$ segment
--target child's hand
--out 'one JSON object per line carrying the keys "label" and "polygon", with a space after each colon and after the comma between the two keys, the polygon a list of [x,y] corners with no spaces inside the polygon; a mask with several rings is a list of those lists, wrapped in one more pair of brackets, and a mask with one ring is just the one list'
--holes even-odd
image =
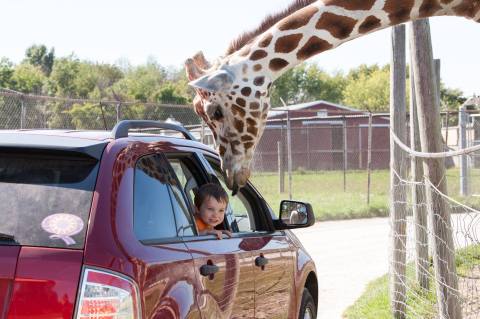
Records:
{"label": "child's hand", "polygon": [[221,240],[222,238],[222,234],[224,234],[231,238],[232,236],[231,232],[227,230],[214,230],[216,229],[208,231],[207,230],[207,234],[211,234],[216,236],[217,238],[217,239]]}

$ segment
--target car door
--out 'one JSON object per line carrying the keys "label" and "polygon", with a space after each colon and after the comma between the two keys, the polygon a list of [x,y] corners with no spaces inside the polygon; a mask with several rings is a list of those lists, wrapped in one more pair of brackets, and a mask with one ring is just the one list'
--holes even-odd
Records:
{"label": "car door", "polygon": [[[183,239],[193,257],[201,292],[197,296],[197,303],[204,318],[254,318],[254,272],[252,252],[243,248],[244,239],[235,235],[231,238],[217,239],[212,235],[205,235],[199,236],[197,231],[193,234],[184,234]],[[195,189],[203,183],[210,181],[197,155],[193,154],[180,154],[170,153],[167,157],[178,178],[181,188],[178,195],[180,199],[182,193],[186,199],[182,209],[183,214],[193,213],[193,201]]]}
{"label": "car door", "polygon": [[[174,194],[178,184],[172,171],[165,157],[161,154],[150,154],[140,158],[136,163],[134,177],[133,208],[133,232],[137,242],[130,243],[134,252],[139,271],[138,283],[140,290],[145,318],[161,319],[202,318],[196,303],[196,296],[199,291],[192,257],[181,238],[184,234],[189,233],[188,223],[177,219],[176,214],[177,199]],[[192,225],[190,225],[190,233],[193,233]]]}
{"label": "car door", "polygon": [[[254,274],[255,282],[255,318],[291,318],[295,316],[295,302],[294,265],[295,257],[293,244],[283,231],[274,231],[271,210],[252,185],[249,183],[239,191],[236,196],[230,196],[230,201],[231,210],[229,220],[233,228],[237,227],[239,236],[243,237],[242,248],[253,253]],[[221,183],[225,187],[224,178],[216,159],[207,157],[206,160]]]}

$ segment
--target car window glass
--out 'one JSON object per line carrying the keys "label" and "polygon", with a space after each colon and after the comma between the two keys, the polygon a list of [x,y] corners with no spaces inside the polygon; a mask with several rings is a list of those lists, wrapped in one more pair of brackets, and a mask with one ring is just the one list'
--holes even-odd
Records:
{"label": "car window glass", "polygon": [[164,238],[177,237],[176,225],[170,196],[169,184],[175,184],[167,165],[161,155],[150,155],[142,158],[137,162],[135,171],[134,192],[134,230],[136,237],[140,240],[154,240]]}
{"label": "car window glass", "polygon": [[188,204],[185,199],[184,193],[186,195],[187,199],[190,203],[190,207],[194,207],[193,203],[194,193],[197,187],[197,183],[192,173],[184,163],[179,159],[168,158],[169,162],[175,173],[179,181],[179,185],[175,185],[172,189],[176,214],[177,218],[177,222],[181,236],[191,236],[195,234],[193,230],[194,226]]}
{"label": "car window glass", "polygon": [[89,213],[93,196],[98,170],[98,163],[95,159],[79,154],[74,154],[67,152],[54,152],[33,150],[25,151],[6,149],[0,149],[0,216],[2,221],[0,225],[0,233],[11,236],[12,240],[2,240],[0,245],[15,244],[19,245],[81,249],[84,245]]}
{"label": "car window glass", "polygon": [[[254,222],[252,209],[250,204],[243,194],[239,192],[234,196],[231,195],[231,192],[227,192],[229,195],[229,204],[227,210],[227,215],[232,215],[232,221],[230,222],[235,225],[231,225],[232,231],[238,229],[239,232],[251,232],[255,230],[255,226]],[[214,167],[215,172],[221,184],[224,189],[228,190],[228,189],[224,181],[223,175],[218,169]]]}

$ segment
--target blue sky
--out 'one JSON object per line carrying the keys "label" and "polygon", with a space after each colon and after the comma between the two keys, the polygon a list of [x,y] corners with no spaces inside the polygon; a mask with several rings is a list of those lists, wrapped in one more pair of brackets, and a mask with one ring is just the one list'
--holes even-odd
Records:
{"label": "blue sky", "polygon": [[[256,27],[267,14],[276,12],[287,6],[292,0],[244,0],[240,1],[222,0],[59,0],[0,0],[2,15],[0,22],[1,37],[0,54],[18,63],[23,57],[25,49],[35,43],[55,47],[57,56],[64,56],[74,52],[79,58],[93,61],[113,63],[125,58],[134,64],[145,63],[149,57],[154,57],[161,65],[180,67],[185,59],[201,49],[210,60],[223,53],[230,41],[242,32]],[[480,25],[461,18],[442,17],[431,19],[434,56],[442,60],[442,80],[450,87],[462,89],[467,96],[480,93]],[[339,70],[346,71],[363,63],[371,64],[375,63],[384,64],[390,60],[390,30],[384,30],[346,43],[333,50],[321,54],[310,60],[317,63],[325,70],[331,72]]]}

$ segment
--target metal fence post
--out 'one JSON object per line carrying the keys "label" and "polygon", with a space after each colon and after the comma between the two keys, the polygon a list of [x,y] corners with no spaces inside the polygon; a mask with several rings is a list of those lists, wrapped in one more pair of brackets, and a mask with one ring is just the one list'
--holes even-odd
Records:
{"label": "metal fence post", "polygon": [[346,176],[348,156],[347,151],[347,131],[346,118],[347,117],[343,116],[343,178],[344,176],[343,184],[344,192],[346,192]]}
{"label": "metal fence post", "polygon": [[291,130],[291,124],[290,113],[288,109],[287,112],[287,146],[288,166],[289,186],[289,199],[292,199],[292,151]]}
{"label": "metal fence post", "polygon": [[278,163],[279,183],[279,192],[282,193],[285,191],[284,183],[285,177],[284,160],[283,162],[284,154],[283,145],[283,141],[278,141],[277,143],[278,157]]}
{"label": "metal fence post", "polygon": [[[468,179],[468,159],[467,155],[461,155],[460,162],[460,195],[465,196],[469,196]],[[467,133],[466,133],[468,117],[465,107],[461,106],[459,109],[459,117],[460,139],[460,149],[465,149],[467,146]]]}
{"label": "metal fence post", "polygon": [[368,130],[368,137],[367,164],[367,205],[371,204],[370,203],[371,182],[371,163],[372,155],[371,157],[372,151],[372,114],[370,111],[369,115]]}
{"label": "metal fence post", "polygon": [[25,128],[26,116],[25,101],[24,94],[21,94],[20,97],[21,108],[20,121],[20,129],[24,129]]}

